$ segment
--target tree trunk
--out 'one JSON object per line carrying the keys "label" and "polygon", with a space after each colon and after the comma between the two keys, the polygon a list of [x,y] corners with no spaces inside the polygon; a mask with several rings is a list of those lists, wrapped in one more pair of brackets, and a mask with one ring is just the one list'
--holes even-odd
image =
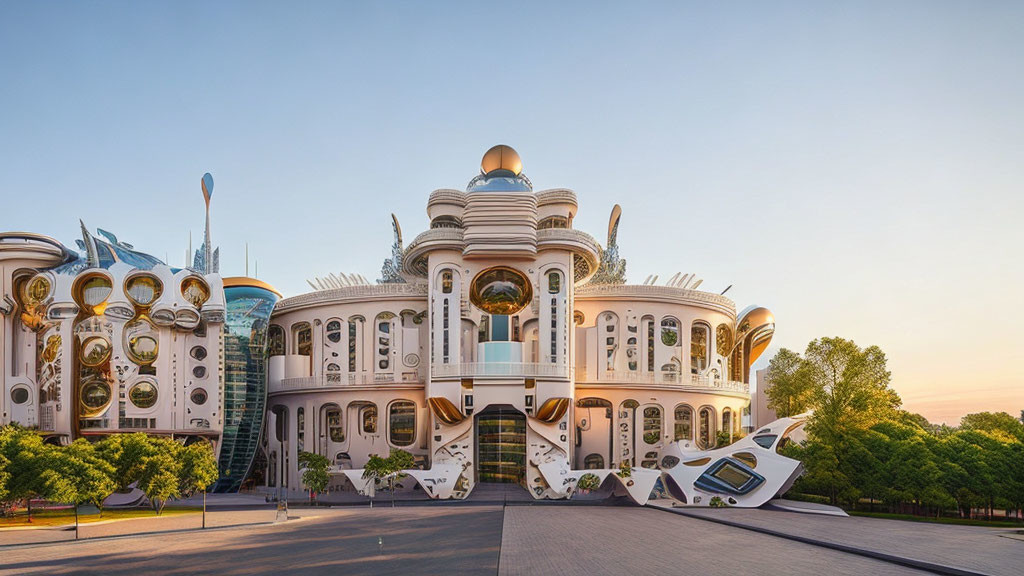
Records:
{"label": "tree trunk", "polygon": [[78,505],[76,502],[74,506],[75,512],[75,540],[79,539],[79,516]]}
{"label": "tree trunk", "polygon": [[28,519],[28,523],[32,523],[31,497],[30,497],[26,499],[26,503]]}

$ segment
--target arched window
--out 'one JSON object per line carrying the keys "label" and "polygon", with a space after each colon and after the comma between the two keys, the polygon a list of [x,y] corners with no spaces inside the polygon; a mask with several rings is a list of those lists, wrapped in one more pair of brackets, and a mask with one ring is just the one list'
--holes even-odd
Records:
{"label": "arched window", "polygon": [[362,429],[364,434],[377,434],[377,408],[375,404],[371,404],[363,407],[361,413]]}
{"label": "arched window", "polygon": [[733,412],[728,408],[724,408],[722,414],[722,431],[731,433],[733,428]]}
{"label": "arched window", "polygon": [[691,373],[698,374],[707,369],[709,362],[708,356],[709,352],[709,346],[710,328],[706,323],[700,322],[694,322],[691,327]]}
{"label": "arched window", "polygon": [[604,458],[601,454],[593,453],[586,456],[584,460],[584,469],[590,470],[597,469],[602,469],[605,467],[604,462]]}
{"label": "arched window", "polygon": [[311,325],[307,322],[300,322],[292,326],[294,353],[298,355],[312,356],[312,330]]}
{"label": "arched window", "polygon": [[278,325],[270,325],[268,329],[268,351],[270,356],[285,355],[285,337],[283,328]]}
{"label": "arched window", "polygon": [[656,445],[660,440],[662,432],[662,411],[660,406],[646,406],[643,411],[643,427],[644,425],[643,438],[644,442],[649,445]]}
{"label": "arched window", "polygon": [[693,440],[693,411],[691,407],[685,404],[681,404],[676,406],[674,413],[674,438],[676,441],[681,440]]}
{"label": "arched window", "polygon": [[661,320],[661,340],[663,344],[668,347],[676,347],[679,343],[679,322],[676,318],[668,317]]}
{"label": "arched window", "polygon": [[342,324],[341,320],[335,319],[330,319],[326,325],[326,337],[329,342],[337,344],[341,342],[342,332]]}
{"label": "arched window", "polygon": [[698,444],[700,448],[707,449],[713,446],[715,433],[714,428],[715,419],[712,408],[707,406],[701,408],[698,414],[698,423],[699,433]]}
{"label": "arched window", "polygon": [[342,410],[338,407],[332,407],[326,411],[326,418],[329,437],[331,441],[337,443],[344,442],[345,438],[345,433],[343,425],[343,419]]}
{"label": "arched window", "polygon": [[348,370],[350,374],[357,372],[357,360],[359,336],[361,332],[360,326],[357,326],[357,322],[361,324],[363,321],[363,317],[354,317],[349,319],[348,326],[349,337],[348,340]]}
{"label": "arched window", "polygon": [[618,318],[614,313],[606,312],[600,315],[601,320],[600,324],[603,326],[603,330],[599,330],[598,337],[603,339],[606,360],[605,371],[614,371],[616,362],[616,354],[618,347]]}
{"label": "arched window", "polygon": [[653,373],[655,370],[655,321],[653,317],[646,317],[642,320],[646,327],[646,357],[647,371]]}
{"label": "arched window", "polygon": [[296,413],[297,439],[297,448],[300,452],[304,450],[305,428],[305,419],[304,408],[298,407]]}
{"label": "arched window", "polygon": [[391,403],[389,410],[389,420],[388,424],[389,440],[392,445],[402,447],[411,445],[414,442],[416,433],[415,423],[416,419],[416,404],[410,401],[401,400]]}
{"label": "arched window", "polygon": [[385,312],[378,315],[376,322],[376,338],[377,366],[380,371],[389,370],[391,357],[391,348],[393,336],[393,324],[392,320],[395,316],[393,313]]}
{"label": "arched window", "polygon": [[559,322],[560,314],[558,309],[559,295],[561,293],[562,279],[561,273],[557,271],[551,271],[547,274],[550,314],[550,361],[556,364],[559,360],[559,344],[560,340],[559,333]]}
{"label": "arched window", "polygon": [[451,270],[444,270],[441,275],[442,294],[448,294],[452,293],[453,289],[453,275]]}
{"label": "arched window", "polygon": [[718,355],[728,358],[732,347],[732,335],[730,327],[726,324],[719,324],[716,329],[716,351]]}

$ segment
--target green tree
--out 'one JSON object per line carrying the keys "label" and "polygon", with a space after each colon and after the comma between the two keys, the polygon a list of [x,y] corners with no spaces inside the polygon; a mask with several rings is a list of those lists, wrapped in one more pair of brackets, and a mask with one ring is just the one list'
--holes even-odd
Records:
{"label": "green tree", "polygon": [[961,420],[961,429],[976,430],[990,433],[1005,442],[1024,441],[1024,423],[1005,412],[992,413],[988,412],[984,412],[965,415]]}
{"label": "green tree", "polygon": [[768,399],[768,407],[776,412],[779,417],[788,417],[805,412],[809,409],[812,398],[813,384],[808,375],[807,370],[803,368],[804,363],[799,354],[791,350],[783,348],[770,360],[767,372],[767,379],[770,385],[766,392]]}
{"label": "green tree", "polygon": [[159,515],[169,499],[181,497],[181,482],[183,461],[180,456],[183,447],[170,439],[164,438],[150,438],[152,452],[143,459],[138,481],[138,487],[146,496]]}
{"label": "green tree", "polygon": [[203,494],[203,512],[202,527],[206,528],[206,489],[216,481],[219,475],[217,464],[212,445],[208,442],[199,442],[183,447],[180,452],[181,467],[179,473],[179,493],[186,498],[201,490]]}
{"label": "green tree", "polygon": [[310,503],[312,503],[316,495],[325,491],[330,479],[328,469],[330,465],[330,461],[325,457],[321,455],[303,451],[300,451],[298,457],[299,466],[302,471],[301,481],[309,492]]}
{"label": "green tree", "polygon": [[6,496],[3,504],[4,510],[13,511],[19,503],[24,503],[28,513],[28,522],[32,521],[31,499],[42,496],[43,487],[40,479],[47,463],[43,455],[45,447],[41,436],[35,432],[14,423],[0,428],[0,455],[9,463],[4,467],[7,474],[5,485]]}
{"label": "green tree", "polygon": [[75,511],[76,540],[78,538],[79,518],[79,506],[84,503],[92,503],[101,508],[102,502],[117,488],[112,478],[115,469],[96,453],[92,445],[84,439],[80,439],[65,447],[45,446],[39,457],[45,462],[40,480],[42,487],[41,494],[46,500],[73,504]]}
{"label": "green tree", "polygon": [[891,376],[886,365],[886,358],[881,349],[876,346],[861,348],[851,341],[840,338],[821,338],[810,343],[806,350],[802,367],[812,383],[812,394],[811,407],[815,410],[807,429],[829,440],[835,440],[851,429],[865,429],[882,420],[895,417],[901,402],[899,396],[889,386]]}
{"label": "green tree", "polygon": [[143,433],[133,433],[131,434],[116,434],[108,436],[96,443],[97,452],[115,468],[114,480],[118,488],[122,490],[128,489],[141,479],[146,463],[146,459],[155,454],[156,450],[152,437]]}
{"label": "green tree", "polygon": [[363,478],[372,478],[374,488],[377,483],[386,480],[391,494],[393,507],[395,503],[395,482],[405,476],[401,470],[413,468],[415,460],[412,454],[404,450],[392,448],[388,457],[384,458],[372,454],[364,468]]}

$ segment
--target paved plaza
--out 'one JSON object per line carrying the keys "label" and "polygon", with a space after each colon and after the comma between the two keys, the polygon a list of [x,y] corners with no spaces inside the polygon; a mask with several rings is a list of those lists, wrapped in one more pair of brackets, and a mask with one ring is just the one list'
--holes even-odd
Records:
{"label": "paved plaza", "polygon": [[[217,529],[0,548],[0,574],[226,574],[457,574],[506,575],[699,574],[759,575],[768,574],[926,574],[905,566],[651,508],[620,506],[509,506],[461,504],[391,507],[293,508],[289,522]],[[685,512],[754,525],[770,525],[779,530],[863,544],[938,561],[969,558],[956,564],[973,572],[996,575],[1017,574],[1024,563],[1024,541],[1000,537],[1001,529],[942,526],[861,518],[834,518],[759,510],[689,510]],[[244,518],[262,522],[273,511],[218,511],[220,523]],[[8,532],[0,534],[0,542],[7,543]]]}

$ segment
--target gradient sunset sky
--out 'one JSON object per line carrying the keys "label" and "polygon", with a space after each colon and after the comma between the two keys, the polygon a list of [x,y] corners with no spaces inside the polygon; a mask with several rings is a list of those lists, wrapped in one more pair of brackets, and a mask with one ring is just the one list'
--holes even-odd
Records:
{"label": "gradient sunset sky", "polygon": [[816,336],[840,336],[883,347],[906,408],[954,425],[967,412],[1024,410],[1024,112],[1024,2],[627,3],[442,3],[18,2],[0,2],[0,229],[42,232],[73,246],[80,218],[180,267],[190,238],[198,246],[204,225],[200,178],[207,170],[214,175],[213,230],[225,275],[243,275],[246,242],[264,280],[291,296],[308,290],[305,278],[344,270],[376,278],[391,245],[390,213],[395,211],[409,240],[428,226],[424,207],[431,189],[466,187],[487,147],[502,142],[517,148],[535,188],[570,187],[579,195],[580,211],[574,224],[602,241],[612,205],[624,208],[619,238],[631,281],[695,271],[708,291],[728,291],[739,307],[762,304],[775,312],[778,332],[762,363],[781,346],[801,350]]}

